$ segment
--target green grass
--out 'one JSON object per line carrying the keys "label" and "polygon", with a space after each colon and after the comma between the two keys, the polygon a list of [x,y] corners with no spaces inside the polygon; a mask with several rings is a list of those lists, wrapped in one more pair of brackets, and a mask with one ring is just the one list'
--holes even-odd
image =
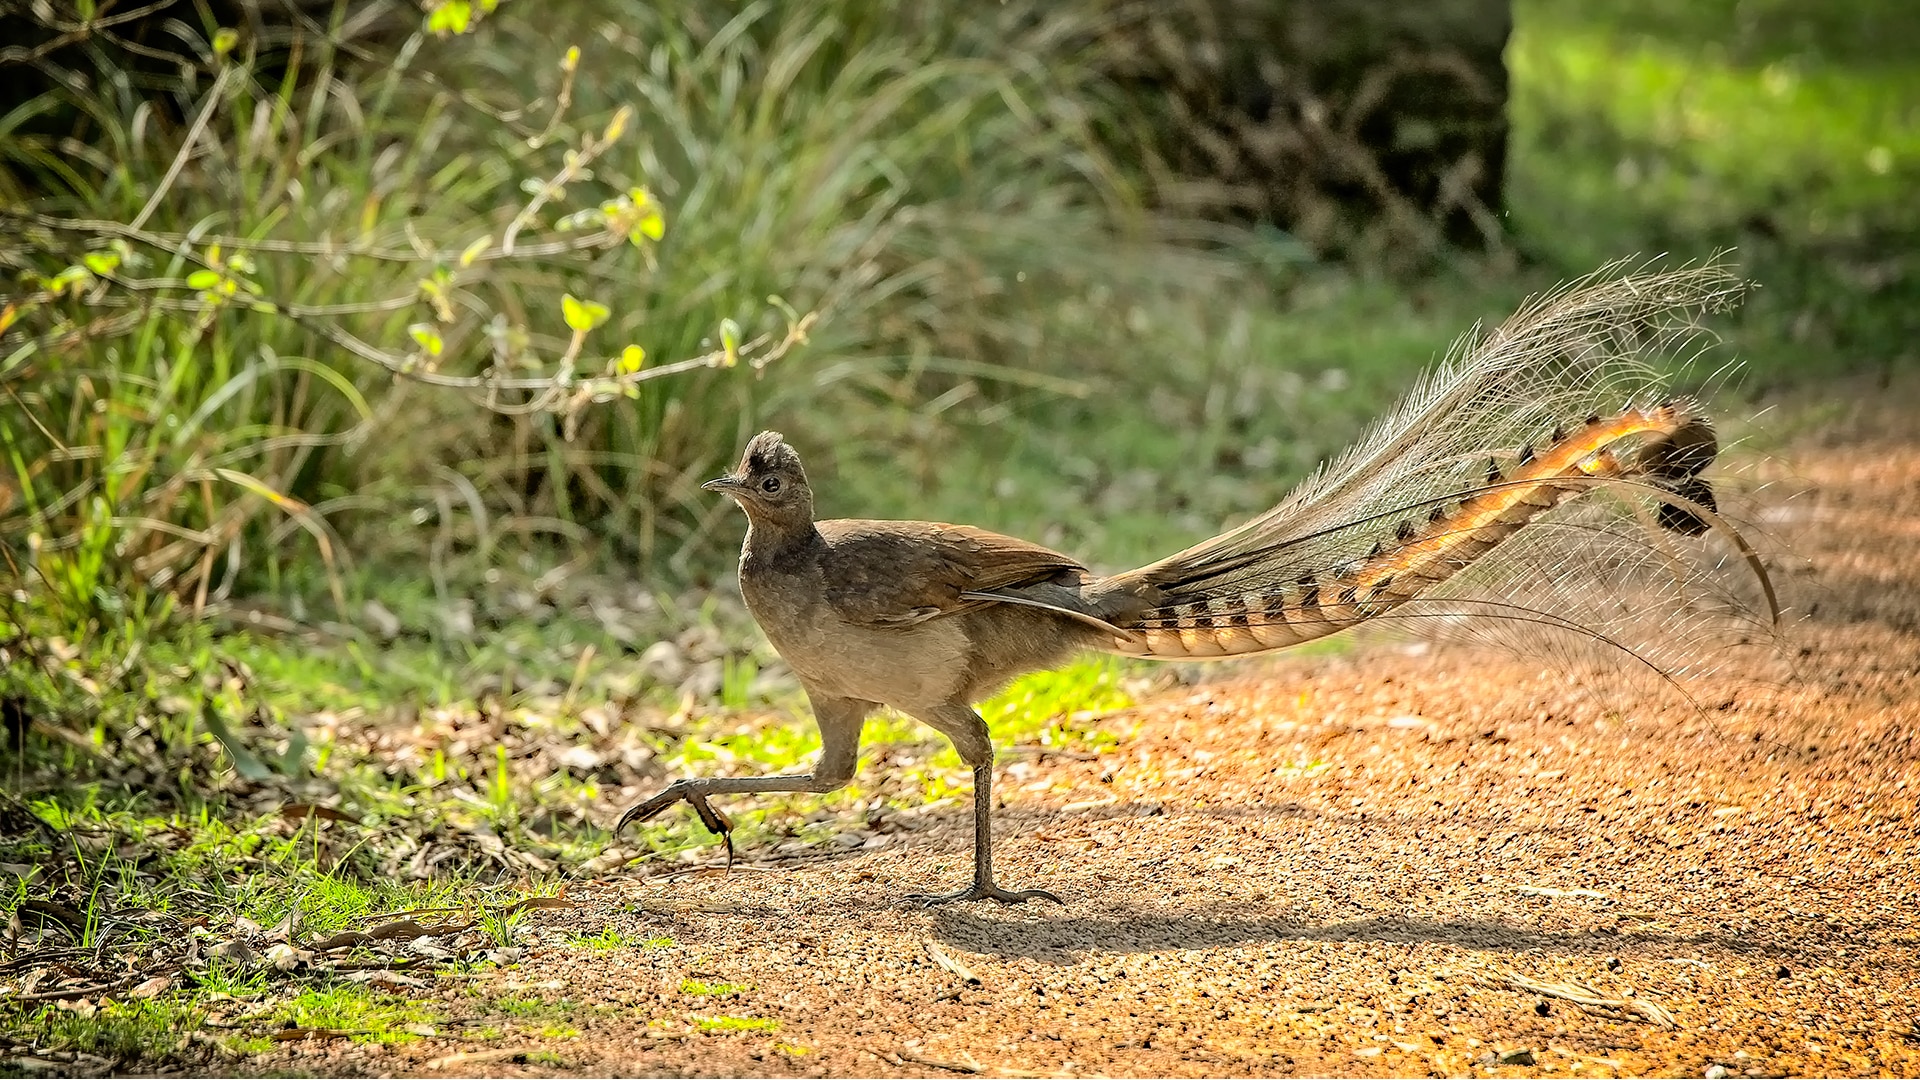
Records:
{"label": "green grass", "polygon": [[723,1016],[697,1018],[696,1028],[703,1032],[717,1033],[772,1032],[780,1029],[780,1022],[774,1019],[728,1016]]}
{"label": "green grass", "polygon": [[391,1044],[415,1040],[438,1019],[438,1013],[419,1002],[393,995],[372,992],[360,985],[344,983],[328,987],[305,990],[277,1007],[269,1018],[273,1024],[285,1028],[310,1028],[328,1031],[350,1031],[354,1042]]}
{"label": "green grass", "polygon": [[573,947],[597,951],[606,951],[631,948],[657,948],[662,946],[656,943],[666,939],[634,934],[625,934],[608,925],[595,934],[578,934],[568,940]]}
{"label": "green grass", "polygon": [[1742,266],[1763,286],[1731,326],[1730,338],[1761,389],[1810,377],[1912,364],[1920,322],[1920,271],[1911,254],[1920,243],[1920,206],[1912,197],[1920,167],[1920,68],[1893,45],[1920,35],[1920,10],[1892,0],[1810,5],[1774,0],[1669,5],[1633,0],[1591,6],[1557,0],[1521,0],[1509,56],[1514,78],[1512,207],[1521,242],[1564,275],[1638,249],[1700,256],[1716,245],[1737,246]]}
{"label": "green grass", "polygon": [[713,997],[732,996],[752,991],[755,987],[750,984],[741,984],[725,982],[710,982],[686,977],[680,985],[681,992],[692,996]]}
{"label": "green grass", "polygon": [[27,1011],[11,1005],[0,1005],[0,1032],[10,1027],[17,1031],[32,1030],[37,1045],[44,1050],[73,1051],[117,1061],[166,1060],[184,1048],[191,1033],[200,1028],[198,1013],[180,1000],[113,1002],[89,1011],[67,1011],[51,1004]]}

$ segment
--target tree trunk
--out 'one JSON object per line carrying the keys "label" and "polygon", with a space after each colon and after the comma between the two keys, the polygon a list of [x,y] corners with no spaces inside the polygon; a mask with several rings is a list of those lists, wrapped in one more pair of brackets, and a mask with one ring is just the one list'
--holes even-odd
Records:
{"label": "tree trunk", "polygon": [[1500,239],[1508,82],[1503,54],[1511,26],[1510,0],[1139,0],[1121,0],[1103,37],[1103,55],[1142,118],[1133,132],[1116,131],[1128,146],[1145,146],[1162,205],[1186,212],[1275,224],[1318,246],[1341,246],[1369,234],[1386,240],[1496,244]]}

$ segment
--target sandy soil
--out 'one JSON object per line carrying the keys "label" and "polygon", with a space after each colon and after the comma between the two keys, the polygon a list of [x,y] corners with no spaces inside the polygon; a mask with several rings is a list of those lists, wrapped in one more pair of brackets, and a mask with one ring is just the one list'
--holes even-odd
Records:
{"label": "sandy soil", "polygon": [[[1109,719],[1121,743],[1098,758],[1036,757],[1002,772],[997,855],[1005,883],[1056,889],[1065,907],[969,905],[922,911],[902,900],[913,889],[957,884],[969,863],[964,806],[949,804],[825,858],[665,880],[632,873],[574,887],[577,910],[541,912],[526,962],[486,984],[486,993],[599,1005],[567,1013],[578,1037],[512,1037],[488,1046],[427,1041],[383,1050],[337,1044],[293,1051],[292,1068],[501,1074],[990,1075],[1920,1075],[1920,740],[1920,446],[1903,418],[1920,416],[1920,385],[1810,414],[1789,455],[1807,488],[1790,525],[1813,615],[1795,634],[1793,678],[1740,689],[1707,715],[1653,703],[1609,717],[1564,695],[1539,665],[1470,653],[1386,649],[1222,668],[1222,680],[1173,690]],[[675,945],[586,952],[564,940],[606,927]],[[723,1016],[777,1022],[777,1029],[713,1031]],[[711,996],[688,992],[687,980],[743,987]]]}

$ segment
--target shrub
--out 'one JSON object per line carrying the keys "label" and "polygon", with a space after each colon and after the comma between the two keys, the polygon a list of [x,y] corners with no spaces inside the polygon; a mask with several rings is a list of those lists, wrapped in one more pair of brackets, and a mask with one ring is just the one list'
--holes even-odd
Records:
{"label": "shrub", "polygon": [[[91,133],[85,148],[45,133],[16,139],[0,167],[0,184],[24,197],[0,217],[3,258],[20,285],[0,315],[5,454],[18,495],[0,534],[25,545],[42,581],[89,611],[113,606],[126,587],[177,592],[195,605],[274,582],[312,556],[336,573],[354,548],[495,559],[502,539],[605,540],[649,568],[701,535],[688,481],[715,467],[764,416],[823,401],[895,407],[964,380],[1046,382],[1061,355],[1109,352],[1100,298],[1191,276],[1196,264],[1147,236],[1125,180],[1085,133],[1096,76],[1077,58],[1083,27],[1045,4],[876,6],[839,0],[766,5],[622,3],[507,5],[453,35],[443,5],[383,63],[350,62],[326,41],[312,41],[298,63],[267,61],[249,36],[213,26],[183,40],[181,78],[163,109],[122,78],[59,85],[13,115],[84,114]],[[809,339],[805,359],[766,364]],[[1062,315],[1056,297],[1092,298]]]}

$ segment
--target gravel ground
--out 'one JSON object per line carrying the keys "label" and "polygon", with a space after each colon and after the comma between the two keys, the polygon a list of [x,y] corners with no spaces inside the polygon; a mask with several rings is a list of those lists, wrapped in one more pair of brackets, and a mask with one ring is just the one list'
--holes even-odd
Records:
{"label": "gravel ground", "polygon": [[[912,908],[901,898],[914,889],[958,884],[969,863],[963,804],[937,807],[869,846],[771,869],[647,879],[637,873],[574,886],[575,910],[540,912],[524,964],[484,981],[483,992],[560,1002],[577,1036],[510,1038],[465,1058],[442,1040],[381,1049],[337,1044],[290,1051],[293,1069],[492,1074],[981,1075],[1920,1075],[1920,823],[1913,806],[1920,779],[1920,448],[1901,418],[1920,415],[1920,387],[1904,386],[1869,409],[1835,406],[1788,454],[1807,490],[1785,526],[1802,562],[1788,568],[1813,611],[1794,636],[1794,676],[1741,685],[1704,714],[1653,701],[1611,714],[1568,693],[1537,665],[1462,651],[1383,649],[1221,668],[1219,681],[1172,690],[1106,720],[1120,744],[1098,758],[1037,757],[1002,772],[998,856],[1004,883],[1055,889],[1066,906]],[[564,942],[606,928],[674,944],[591,952]]]}

